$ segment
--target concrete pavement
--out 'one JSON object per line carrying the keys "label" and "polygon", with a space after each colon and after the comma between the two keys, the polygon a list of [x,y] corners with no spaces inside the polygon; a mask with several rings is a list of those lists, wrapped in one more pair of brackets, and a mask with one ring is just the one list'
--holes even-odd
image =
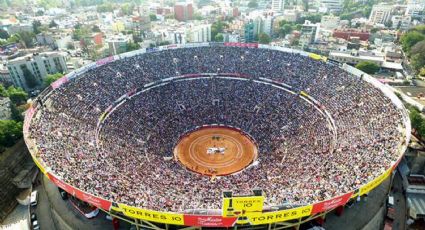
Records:
{"label": "concrete pavement", "polygon": [[[369,194],[367,198],[363,198],[360,202],[356,202],[351,208],[345,207],[344,212],[342,216],[337,216],[332,212],[326,215],[326,221],[323,227],[328,230],[337,230],[341,229],[348,230],[357,230],[361,229],[366,230],[373,230],[380,229],[383,223],[383,215],[374,218],[377,213],[379,216],[380,211],[385,204],[390,184],[390,179],[387,179],[380,185],[372,191]],[[374,220],[374,224],[368,224],[373,218]]]}

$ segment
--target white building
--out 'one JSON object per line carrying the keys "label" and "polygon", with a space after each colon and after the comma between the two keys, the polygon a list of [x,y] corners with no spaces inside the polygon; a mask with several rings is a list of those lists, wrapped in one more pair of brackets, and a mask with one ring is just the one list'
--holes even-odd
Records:
{"label": "white building", "polygon": [[342,10],[343,4],[343,0],[318,0],[319,2],[319,12],[324,12],[322,13],[331,12],[339,12]]}
{"label": "white building", "polygon": [[301,31],[300,40],[300,44],[304,49],[304,47],[317,41],[319,37],[320,27],[320,23],[316,23],[314,24],[307,20],[306,20],[302,26]]}
{"label": "white building", "polygon": [[298,10],[284,10],[283,17],[284,20],[290,22],[295,22],[297,21],[300,14]]}
{"label": "white building", "polygon": [[271,9],[272,11],[280,13],[283,12],[284,8],[284,5],[285,1],[283,0],[272,0],[271,5]]}
{"label": "white building", "polygon": [[109,51],[111,55],[115,55],[126,52],[127,50],[127,44],[131,42],[131,37],[126,35],[120,34],[118,35],[111,36],[105,41],[107,42],[109,47]]}
{"label": "white building", "polygon": [[425,7],[425,0],[424,3],[420,4],[419,3],[413,4],[408,4],[407,7],[405,14],[413,17],[417,17],[424,11]]}
{"label": "white building", "polygon": [[392,28],[395,29],[408,30],[411,24],[411,20],[412,20],[411,16],[407,15],[394,15],[396,16],[392,16],[391,20],[392,24]]}
{"label": "white building", "polygon": [[155,25],[156,26],[152,29],[152,33],[156,43],[163,42],[169,42],[173,44],[183,44],[195,42],[207,42],[211,41],[211,24],[193,23],[189,23],[181,22],[177,23],[170,21],[168,21],[163,23]]}
{"label": "white building", "polygon": [[49,74],[59,73],[64,73],[68,72],[66,64],[66,60],[67,54],[64,52],[45,52],[43,53],[38,53],[30,54],[13,59],[8,61],[7,66],[11,80],[15,86],[20,87],[28,91],[28,90],[32,89],[28,85],[28,83],[24,74],[28,69],[33,78],[38,85],[42,84],[44,78]]}
{"label": "white building", "polygon": [[385,24],[391,19],[391,15],[393,7],[392,5],[380,4],[372,6],[372,10],[369,18],[369,22],[376,24]]}
{"label": "white building", "polygon": [[325,15],[327,16],[322,16],[321,21],[321,28],[328,29],[328,30],[332,30],[338,27],[340,23],[340,17],[331,15]]}
{"label": "white building", "polygon": [[211,41],[211,24],[202,24],[198,25],[195,25],[190,28],[187,30],[186,31],[186,37],[188,42],[207,42]]}

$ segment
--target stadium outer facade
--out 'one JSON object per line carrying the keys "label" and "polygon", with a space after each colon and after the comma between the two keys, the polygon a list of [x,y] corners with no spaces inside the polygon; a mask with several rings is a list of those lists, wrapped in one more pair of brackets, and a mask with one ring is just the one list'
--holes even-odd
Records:
{"label": "stadium outer facade", "polygon": [[[384,173],[355,190],[345,194],[317,203],[275,211],[263,211],[263,196],[223,198],[223,209],[221,213],[206,210],[202,212],[182,213],[162,212],[134,207],[101,198],[85,192],[64,182],[47,167],[38,156],[38,150],[34,141],[29,138],[28,131],[33,116],[37,110],[35,106],[31,106],[26,112],[23,131],[24,139],[34,161],[44,175],[50,179],[53,183],[75,197],[99,208],[114,217],[124,220],[144,229],[167,229],[171,226],[206,227],[237,227],[243,225],[257,226],[274,224],[276,229],[298,226],[315,218],[322,216],[338,207],[343,206],[349,201],[370,192],[388,178],[401,160],[409,142],[411,130],[409,117],[402,103],[390,89],[372,77],[353,67],[344,64],[340,68],[368,82],[378,89],[391,100],[394,105],[402,111],[404,127],[404,142],[399,149],[399,158]],[[198,44],[172,45],[138,50],[105,58],[90,64],[68,74],[50,85],[52,86],[41,93],[39,97],[43,98],[48,96],[52,90],[73,79],[89,70],[123,58],[151,52],[157,52],[162,50],[217,45],[245,47],[278,50],[284,52],[297,53],[318,60],[327,62],[326,58],[312,53],[281,47],[277,47],[253,43],[226,43],[222,44],[212,43],[196,43]],[[229,200],[233,200],[232,212],[228,212]],[[306,97],[310,97],[304,93]]]}

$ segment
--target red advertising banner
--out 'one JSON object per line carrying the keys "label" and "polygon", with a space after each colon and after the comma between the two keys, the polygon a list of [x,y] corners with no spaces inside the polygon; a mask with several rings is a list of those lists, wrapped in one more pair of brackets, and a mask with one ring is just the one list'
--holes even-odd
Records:
{"label": "red advertising banner", "polygon": [[107,57],[103,59],[96,61],[97,66],[100,66],[108,63],[114,61],[114,56],[110,56],[108,57]]}
{"label": "red advertising banner", "polygon": [[67,76],[63,76],[63,77],[57,80],[51,84],[51,87],[54,89],[58,88],[63,84],[67,82],[68,82],[68,80]]}
{"label": "red advertising banner", "polygon": [[314,204],[313,207],[311,215],[322,212],[328,210],[333,209],[339,206],[346,204],[352,196],[353,192],[351,192],[344,195],[339,196],[332,199],[328,200],[318,203]]}
{"label": "red advertising banner", "polygon": [[397,167],[401,160],[402,160],[403,156],[399,157],[394,165],[392,165],[392,171],[394,171]]}
{"label": "red advertising banner", "polygon": [[77,189],[72,186],[67,184],[60,180],[52,174],[48,172],[48,178],[55,184],[73,196],[74,196],[81,200],[103,209],[109,211],[112,204],[111,202],[94,196],[81,191],[81,190]]}
{"label": "red advertising banner", "polygon": [[234,225],[236,223],[237,217],[224,217],[220,216],[204,215],[186,215],[185,213],[184,218],[184,225],[188,226],[192,226],[213,227],[230,227]]}
{"label": "red advertising banner", "polygon": [[166,46],[167,49],[173,49],[178,47],[177,44],[174,44]]}
{"label": "red advertising banner", "polygon": [[226,46],[241,47],[256,48],[258,48],[258,43],[247,43],[231,42],[225,42],[224,45]]}
{"label": "red advertising banner", "polygon": [[195,77],[202,76],[204,75],[198,74],[185,74],[181,76],[186,77]]}

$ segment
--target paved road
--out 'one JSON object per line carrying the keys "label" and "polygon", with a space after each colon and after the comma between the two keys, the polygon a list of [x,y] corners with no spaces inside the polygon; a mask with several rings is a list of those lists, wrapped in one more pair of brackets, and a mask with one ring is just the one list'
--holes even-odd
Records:
{"label": "paved road", "polygon": [[24,205],[18,205],[7,217],[0,225],[0,230],[17,230],[15,229],[24,230],[29,230],[29,226],[28,225],[29,220],[28,206]]}
{"label": "paved road", "polygon": [[[52,217],[52,214],[49,200],[42,184],[37,185],[33,190],[37,190],[39,194],[38,195],[38,203],[36,207],[31,209],[31,211],[35,211],[40,227],[40,229],[50,229],[54,230],[58,228],[57,227]],[[38,180],[42,181],[43,174],[39,172]]]}
{"label": "paved road", "polygon": [[[55,213],[54,212],[55,216],[60,216],[58,221],[59,222],[59,230],[73,229],[78,230],[88,230],[103,229],[107,230],[113,228],[111,221],[106,219],[106,214],[100,211],[98,216],[92,219],[88,219],[85,217],[71,205],[69,201],[64,201],[61,197],[56,186],[46,177],[44,177],[43,180],[44,187],[47,192],[47,194]],[[120,229],[129,229],[129,225],[121,222]]]}
{"label": "paved road", "polygon": [[[387,179],[379,186],[370,192],[367,198],[355,203],[351,208],[346,207],[342,216],[338,216],[333,213],[326,215],[326,221],[323,227],[328,230],[337,230],[341,229],[348,230],[353,230],[364,229],[369,222],[382,207],[385,203],[385,202],[390,184],[390,180]],[[381,223],[383,223],[383,218],[381,218]]]}
{"label": "paved road", "polygon": [[391,193],[394,197],[394,202],[395,218],[393,224],[393,229],[396,230],[405,230],[406,228],[406,217],[407,213],[406,198],[403,192],[402,179],[401,175],[399,173],[397,169],[396,172],[394,179]]}

